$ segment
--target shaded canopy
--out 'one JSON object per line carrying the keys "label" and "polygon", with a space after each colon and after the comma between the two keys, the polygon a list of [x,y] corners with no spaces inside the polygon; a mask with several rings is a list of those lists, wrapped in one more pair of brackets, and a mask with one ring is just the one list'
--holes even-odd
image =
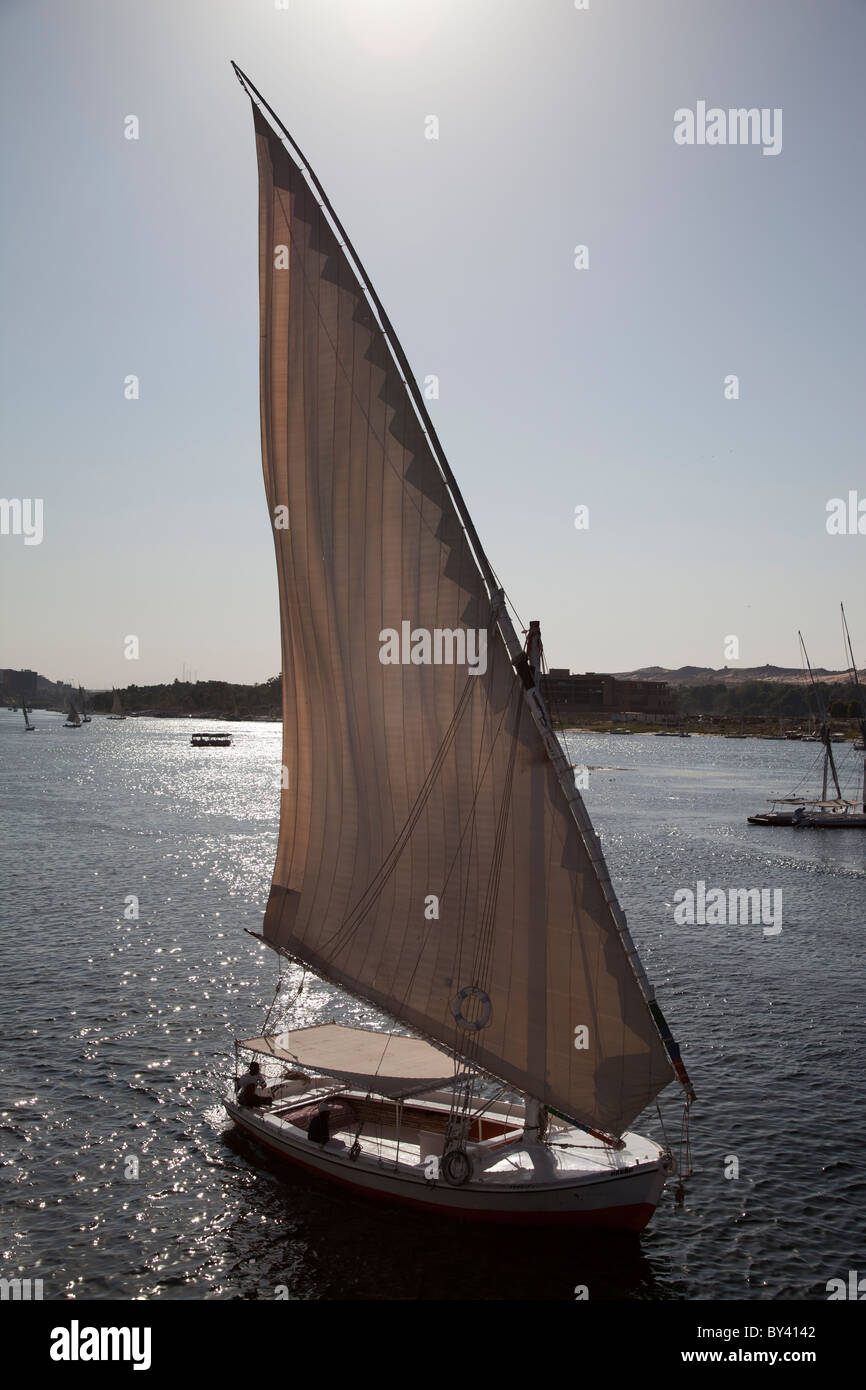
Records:
{"label": "shaded canopy", "polygon": [[393,1034],[382,1033],[335,1024],[328,1024],[287,1031],[275,1036],[246,1039],[238,1045],[248,1050],[278,1058],[326,1075],[332,1075],[363,1089],[394,1098],[416,1094],[450,1085],[454,1075],[454,1067],[445,1054],[424,1040]]}

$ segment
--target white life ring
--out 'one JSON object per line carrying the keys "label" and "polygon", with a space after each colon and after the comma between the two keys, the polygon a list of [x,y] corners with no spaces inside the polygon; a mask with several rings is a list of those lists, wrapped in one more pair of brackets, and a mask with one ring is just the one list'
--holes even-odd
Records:
{"label": "white life ring", "polygon": [[446,1180],[453,1186],[459,1186],[465,1184],[471,1176],[472,1170],[472,1162],[466,1151],[461,1148],[453,1148],[443,1158],[441,1164],[441,1170]]}
{"label": "white life ring", "polygon": [[[451,1003],[452,1013],[456,1021],[464,1030],[472,1032],[480,1030],[487,1026],[490,1020],[492,1008],[490,997],[482,990],[475,986],[462,988]],[[477,1020],[471,1021],[465,1018],[462,1011],[462,1004],[469,997],[478,999],[481,1004],[481,1015]]]}

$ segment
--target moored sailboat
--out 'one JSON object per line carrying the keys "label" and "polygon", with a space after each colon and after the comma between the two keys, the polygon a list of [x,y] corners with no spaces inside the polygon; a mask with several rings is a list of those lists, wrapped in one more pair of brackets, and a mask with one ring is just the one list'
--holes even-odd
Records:
{"label": "moored sailboat", "polygon": [[244,75],[234,68],[252,102],[259,171],[262,468],[277,553],[283,654],[283,784],[276,865],[261,938],[300,973],[309,971],[392,1020],[388,1029],[309,1025],[297,1009],[278,1031],[239,1040],[235,1058],[254,1061],[225,1098],[226,1111],[240,1128],[287,1159],[369,1195],[477,1220],[641,1229],[651,1217],[674,1160],[660,1144],[631,1132],[630,1124],[670,1083],[681,1083],[687,1109],[695,1093],[635,948],[565,750],[556,735],[540,685],[540,630],[533,622],[525,646],[517,637],[501,585],[487,558],[393,328],[318,180],[275,114]]}
{"label": "moored sailboat", "polygon": [[[814,676],[801,632],[799,640],[805,665],[809,675],[818,710],[819,727],[816,737],[824,746],[821,796],[812,798],[792,796],[772,799],[769,811],[748,817],[749,825],[822,829],[866,829],[866,757],[862,769],[862,790],[856,798],[843,796],[833,745],[841,740],[831,734],[822,691]],[[850,657],[860,714],[859,721],[862,739],[866,743],[866,713],[843,606],[842,621],[846,652]],[[828,795],[834,789],[835,796]]]}
{"label": "moored sailboat", "polygon": [[114,720],[122,720],[126,718],[122,705],[120,695],[116,688],[113,688],[113,697],[112,710],[108,718]]}

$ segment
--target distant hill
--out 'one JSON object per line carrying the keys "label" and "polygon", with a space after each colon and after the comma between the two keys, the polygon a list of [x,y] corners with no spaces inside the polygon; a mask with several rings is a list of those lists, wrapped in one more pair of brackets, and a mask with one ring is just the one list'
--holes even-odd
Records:
{"label": "distant hill", "polygon": [[[654,666],[614,674],[617,679],[630,680],[664,681],[673,686],[687,685],[692,686],[717,683],[731,684],[758,681],[800,683],[809,679],[800,668],[783,668],[771,665],[750,668],[734,667],[723,667],[718,669],[693,666],[670,669]],[[824,668],[814,668],[814,675],[817,681],[830,684],[848,683],[851,679],[849,671],[831,671]],[[861,682],[866,683],[866,669],[857,673]]]}
{"label": "distant hill", "polygon": [[[801,670],[767,665],[755,668],[685,666],[674,670],[653,666],[616,674],[618,680],[666,681],[676,691],[676,707],[680,715],[723,717],[800,718],[817,713],[818,702]],[[132,685],[119,689],[124,711],[155,715],[271,719],[281,718],[281,680],[278,676],[260,684],[246,685],[218,681],[180,682],[143,687]],[[0,703],[17,704],[22,700],[62,711],[69,693],[76,697],[77,690],[61,682],[52,682],[34,672],[0,671]],[[859,714],[850,673],[817,669],[815,675],[822,688],[821,703],[835,719],[854,719]],[[112,705],[113,691],[86,691],[89,710],[97,715],[107,713]],[[19,684],[22,677],[28,680],[29,689]],[[866,670],[859,675],[866,689]]]}
{"label": "distant hill", "polygon": [[[732,667],[712,668],[687,666],[672,670],[656,666],[616,674],[618,679],[666,682],[675,692],[678,714],[685,716],[730,719],[754,718],[768,720],[819,718],[823,709],[835,720],[853,720],[861,717],[851,673],[817,668],[813,675],[822,692],[819,700],[808,678],[800,669],[766,665],[752,668]],[[866,688],[866,672],[857,674]]]}

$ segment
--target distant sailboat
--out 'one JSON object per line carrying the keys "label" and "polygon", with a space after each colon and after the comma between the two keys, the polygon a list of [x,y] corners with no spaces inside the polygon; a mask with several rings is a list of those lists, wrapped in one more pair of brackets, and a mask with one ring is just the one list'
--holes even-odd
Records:
{"label": "distant sailboat", "polygon": [[[827,829],[866,829],[866,759],[864,759],[862,793],[856,800],[843,797],[832,744],[837,741],[830,732],[823,693],[813,674],[801,632],[799,638],[803,657],[812,685],[819,712],[819,731],[817,737],[824,746],[821,798],[801,798],[794,796],[773,799],[768,812],[748,817],[748,823],[753,825]],[[850,656],[861,715],[860,722],[861,735],[866,742],[866,715],[843,606],[842,620],[846,649]],[[827,796],[831,781],[836,797]]]}
{"label": "distant sailboat", "polygon": [[126,716],[123,710],[120,695],[117,689],[113,688],[113,699],[112,710],[108,717],[109,719],[118,720],[124,720]]}
{"label": "distant sailboat", "polygon": [[22,702],[22,710],[25,722],[25,732],[35,732],[35,726],[30,722],[28,710],[24,702]]}
{"label": "distant sailboat", "polygon": [[540,685],[540,630],[534,622],[523,646],[393,328],[318,180],[274,113],[236,67],[253,107],[259,174],[262,451],[269,513],[289,516],[289,527],[275,527],[283,645],[283,766],[287,769],[273,882],[261,939],[284,957],[391,1018],[390,1029],[303,1023],[236,1043],[236,1058],[256,1057],[274,1083],[269,1103],[251,1070],[235,1081],[224,1105],[238,1126],[280,1155],[351,1188],[434,1212],[496,1222],[640,1229],[649,1221],[674,1162],[668,1151],[628,1128],[664,1088],[679,1080],[688,1104],[695,1096],[630,934],[566,752],[556,736]]}
{"label": "distant sailboat", "polygon": [[79,728],[82,722],[78,712],[71,698],[69,700],[69,711],[67,720],[64,725],[65,728]]}
{"label": "distant sailboat", "polygon": [[79,685],[79,695],[81,707],[81,720],[84,725],[93,721],[86,711],[86,698],[83,690]]}

